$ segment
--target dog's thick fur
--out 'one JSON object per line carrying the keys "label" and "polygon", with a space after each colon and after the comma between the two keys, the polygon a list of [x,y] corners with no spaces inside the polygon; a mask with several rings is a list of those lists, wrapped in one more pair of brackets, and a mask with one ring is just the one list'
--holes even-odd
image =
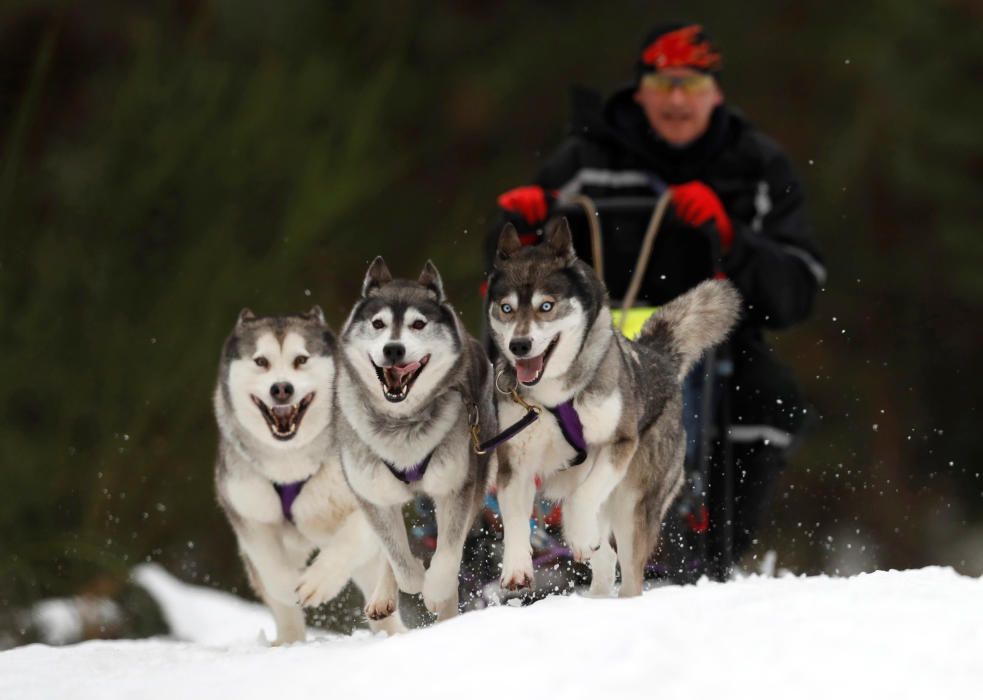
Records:
{"label": "dog's thick fur", "polygon": [[[277,628],[276,644],[304,640],[306,631],[302,605],[312,605],[333,599],[352,578],[365,595],[370,628],[391,633],[405,629],[396,613],[398,592],[393,574],[377,540],[343,476],[335,440],[334,399],[336,339],[326,325],[319,307],[298,316],[258,317],[245,309],[224,345],[213,403],[221,437],[214,474],[218,498],[235,532],[241,554],[254,590],[273,612]],[[293,523],[288,520],[274,484],[288,484],[306,480],[292,507]],[[321,550],[305,571],[305,564],[315,549]]]}
{"label": "dog's thick fur", "polygon": [[[564,500],[563,533],[577,560],[591,562],[593,595],[610,595],[615,582],[616,564],[620,564],[622,597],[641,594],[645,562],[657,545],[662,518],[682,484],[685,434],[682,422],[682,380],[704,351],[723,340],[738,318],[741,298],[727,281],[707,281],[668,304],[648,320],[636,341],[629,341],[613,329],[607,294],[591,268],[576,258],[566,220],[559,221],[538,246],[523,247],[513,226],[507,225],[501,235],[494,267],[489,280],[488,314],[492,336],[500,352],[497,365],[500,387],[514,386],[527,401],[551,408],[571,400],[582,422],[588,457],[582,464],[566,468],[576,451],[568,445],[553,414],[544,410],[537,422],[498,449],[498,493],[505,531],[502,586],[511,590],[533,585],[529,519],[535,493],[535,476],[540,475],[546,495]],[[509,426],[526,411],[506,395],[498,397],[500,422]],[[618,553],[609,544],[612,531]]]}
{"label": "dog's thick fur", "polygon": [[[490,455],[475,455],[469,440],[469,414],[479,417],[481,434],[492,435],[497,427],[491,391],[491,366],[481,346],[466,333],[452,307],[446,302],[438,270],[429,261],[416,282],[393,279],[382,258],[376,258],[366,274],[361,298],[353,309],[342,332],[338,382],[339,434],[344,472],[385,547],[400,588],[408,593],[422,593],[426,606],[442,620],[458,613],[458,577],[465,538],[486,489]],[[438,532],[437,547],[427,572],[410,551],[401,506],[421,492],[434,500]],[[405,483],[393,473],[409,474],[430,455],[423,478]]]}

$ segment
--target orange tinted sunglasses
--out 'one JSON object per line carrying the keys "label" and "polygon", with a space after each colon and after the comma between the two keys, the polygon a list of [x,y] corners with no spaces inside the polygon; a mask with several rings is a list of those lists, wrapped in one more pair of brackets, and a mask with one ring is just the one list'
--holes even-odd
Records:
{"label": "orange tinted sunglasses", "polygon": [[677,87],[687,94],[694,94],[704,91],[710,87],[714,78],[708,74],[702,73],[680,76],[669,75],[657,72],[644,74],[641,82],[646,86],[657,91],[668,94]]}

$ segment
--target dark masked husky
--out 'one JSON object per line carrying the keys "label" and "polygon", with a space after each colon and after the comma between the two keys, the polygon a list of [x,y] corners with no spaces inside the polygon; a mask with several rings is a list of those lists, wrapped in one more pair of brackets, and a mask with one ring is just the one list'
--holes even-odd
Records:
{"label": "dark masked husky", "polygon": [[[705,350],[723,340],[738,318],[740,296],[727,281],[707,281],[663,307],[648,320],[634,343],[613,329],[606,291],[590,267],[576,258],[566,219],[547,232],[541,245],[524,247],[510,224],[502,231],[488,290],[490,331],[499,350],[496,385],[502,393],[513,388],[527,402],[545,408],[536,422],[498,449],[498,496],[504,524],[503,587],[513,590],[533,585],[529,517],[539,476],[547,497],[563,499],[563,533],[576,559],[592,563],[592,594],[609,595],[614,587],[616,563],[621,565],[621,596],[641,594],[645,562],[657,544],[662,518],[682,483],[685,440],[681,409],[681,380]],[[499,419],[503,427],[515,423],[527,410],[507,394],[498,395]],[[613,531],[617,555],[609,543]]]}
{"label": "dark masked husky", "polygon": [[[491,390],[491,366],[481,346],[466,333],[452,307],[447,303],[438,271],[429,261],[417,281],[394,280],[381,257],[372,262],[363,283],[362,297],[353,309],[342,332],[338,386],[340,414],[339,434],[344,472],[385,547],[400,588],[408,593],[422,592],[426,607],[443,620],[458,613],[458,578],[464,542],[486,488],[489,455],[476,455],[470,441],[469,425],[478,424],[482,433],[492,435],[497,427]],[[402,514],[402,505],[422,492],[434,501],[438,533],[436,549],[428,570],[411,554]]]}
{"label": "dark masked husky", "polygon": [[[218,499],[232,525],[252,586],[271,610],[277,623],[277,644],[304,640],[306,630],[302,604],[314,604],[333,599],[352,578],[365,595],[370,628],[391,633],[405,629],[395,612],[398,592],[393,574],[375,536],[343,476],[335,440],[334,399],[336,339],[326,325],[319,307],[304,315],[260,318],[245,309],[224,345],[213,403],[221,436],[215,472]],[[303,568],[315,548],[321,550],[308,568]]]}

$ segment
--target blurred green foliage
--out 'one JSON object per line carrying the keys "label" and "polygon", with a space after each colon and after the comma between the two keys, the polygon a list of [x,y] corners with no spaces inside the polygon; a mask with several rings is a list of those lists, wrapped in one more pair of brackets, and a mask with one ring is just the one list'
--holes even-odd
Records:
{"label": "blurred green foliage", "polygon": [[724,49],[726,96],[786,146],[803,173],[832,276],[813,321],[778,339],[822,415],[816,432],[793,462],[762,543],[805,572],[843,567],[843,538],[855,537],[868,556],[855,565],[910,566],[938,561],[983,570],[946,546],[983,516],[980,479],[978,321],[983,305],[981,207],[973,194],[983,172],[983,48],[976,35],[983,13],[976,2],[949,0],[928,6],[915,0],[823,5],[779,2],[605,3],[360,3],[344,8],[311,0],[285,4],[224,0],[188,0],[156,4],[51,2],[7,2],[0,10],[0,351],[0,607],[77,590],[92,575],[153,557],[189,578],[226,587],[244,586],[233,538],[213,500],[211,468],[216,441],[210,403],[218,350],[242,305],[272,314],[322,305],[336,327],[342,322],[370,258],[383,253],[398,274],[411,275],[433,257],[468,325],[476,332],[482,246],[499,190],[524,182],[563,134],[571,82],[608,90],[627,80],[638,43],[649,24],[681,16],[702,20]]}

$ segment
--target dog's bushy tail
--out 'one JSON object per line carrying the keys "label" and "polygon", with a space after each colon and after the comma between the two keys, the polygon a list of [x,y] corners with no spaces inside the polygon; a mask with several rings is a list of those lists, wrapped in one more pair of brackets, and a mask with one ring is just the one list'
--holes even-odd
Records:
{"label": "dog's bushy tail", "polygon": [[663,306],[646,321],[636,341],[660,353],[671,356],[678,361],[677,377],[680,382],[706,350],[723,341],[737,322],[741,308],[741,297],[734,285],[726,280],[707,280]]}

